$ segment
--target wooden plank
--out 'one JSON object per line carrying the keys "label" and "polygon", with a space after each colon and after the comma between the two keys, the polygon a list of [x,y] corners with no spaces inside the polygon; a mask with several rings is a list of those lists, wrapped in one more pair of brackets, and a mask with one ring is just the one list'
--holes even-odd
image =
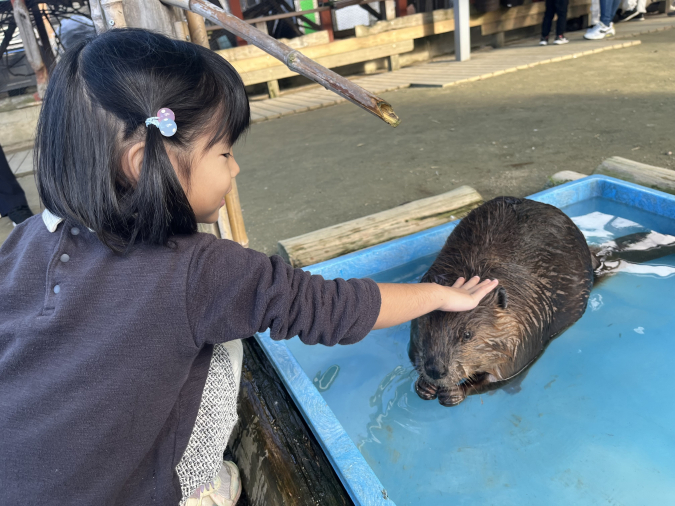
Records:
{"label": "wooden plank", "polygon": [[[249,45],[239,47],[215,51],[220,55],[230,62],[265,56],[266,52],[253,45]],[[329,43],[329,37],[327,32],[323,31],[316,32],[292,39],[278,39],[282,42],[292,48],[297,49],[314,45],[321,45]]]}
{"label": "wooden plank", "polygon": [[476,190],[466,185],[446,193],[402,205],[392,209],[339,224],[296,237],[280,241],[278,247],[280,255],[295,267],[303,267],[407,235],[463,217],[471,210],[482,203],[482,198]]}
{"label": "wooden plank", "polygon": [[352,506],[352,502],[324,453],[264,352],[253,337],[242,341],[244,349],[241,384],[237,410],[240,421],[235,427],[229,444],[241,474],[243,485],[251,504],[270,506]]}
{"label": "wooden plank", "polygon": [[[390,44],[395,45],[397,42],[405,45],[405,47],[411,47],[412,40],[388,42],[379,43],[379,39],[376,36],[371,38],[338,40],[327,44],[305,47],[297,50],[308,57],[318,61],[321,57],[335,56],[361,49],[373,48],[385,44]],[[270,55],[265,55],[259,57],[233,62],[232,65],[240,74],[271,67],[280,66],[284,64]]]}
{"label": "wooden plank", "polygon": [[672,194],[675,194],[675,171],[668,169],[653,166],[615,156],[606,160],[594,170],[593,174],[601,174],[613,177]]}
{"label": "wooden plank", "polygon": [[[409,41],[401,42],[343,53],[315,59],[318,64],[328,68],[333,68],[341,66],[370,60],[388,56],[392,54],[397,54],[411,51],[414,47],[414,42],[410,39]],[[268,81],[298,75],[286,66],[280,65],[264,69],[240,74],[245,85],[255,84]]]}

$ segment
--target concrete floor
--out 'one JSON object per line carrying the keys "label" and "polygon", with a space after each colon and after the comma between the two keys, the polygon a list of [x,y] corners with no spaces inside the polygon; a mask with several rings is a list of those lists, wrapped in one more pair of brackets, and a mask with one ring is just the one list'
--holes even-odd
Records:
{"label": "concrete floor", "polygon": [[[447,191],[466,183],[476,188],[486,199],[499,195],[525,196],[543,188],[551,174],[567,169],[589,174],[603,159],[615,155],[662,167],[675,168],[675,158],[667,152],[675,152],[673,124],[675,106],[675,29],[641,36],[642,44],[618,51],[611,51],[439,90],[414,88],[383,94],[403,120],[395,130],[349,103],[253,125],[245,141],[234,150],[242,170],[238,182],[251,247],[270,254],[276,251],[276,241]],[[40,210],[32,175],[20,179],[34,211]],[[0,243],[13,228],[7,218],[0,219]]]}

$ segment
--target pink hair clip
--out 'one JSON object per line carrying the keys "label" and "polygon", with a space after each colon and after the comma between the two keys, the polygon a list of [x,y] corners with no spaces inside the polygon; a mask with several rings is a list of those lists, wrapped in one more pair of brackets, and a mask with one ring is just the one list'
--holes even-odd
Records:
{"label": "pink hair clip", "polygon": [[147,128],[148,126],[153,125],[157,127],[162,135],[166,137],[172,137],[177,131],[177,126],[175,122],[175,114],[170,108],[161,108],[158,112],[156,117],[147,118],[145,123]]}

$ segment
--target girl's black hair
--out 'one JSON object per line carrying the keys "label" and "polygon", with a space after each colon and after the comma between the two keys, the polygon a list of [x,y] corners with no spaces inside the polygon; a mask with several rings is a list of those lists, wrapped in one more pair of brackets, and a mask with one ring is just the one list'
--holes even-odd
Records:
{"label": "girl's black hair", "polygon": [[[189,182],[190,158],[195,139],[208,132],[213,132],[207,149],[223,139],[232,146],[247,129],[250,121],[249,103],[240,77],[228,62],[217,54],[198,45],[170,39],[162,35],[139,29],[121,29],[112,31],[79,43],[66,52],[50,77],[39,120],[36,143],[37,187],[44,206],[57,216],[70,219],[93,230],[106,245],[116,252],[123,252],[137,242],[166,245],[173,234],[193,234],[197,229],[196,219],[167,153],[166,142],[182,157],[179,169]],[[144,140],[146,144],[141,173],[138,182],[131,182],[121,168],[122,155],[133,143]],[[163,137],[157,127],[145,127],[145,120],[156,115],[160,107],[174,110],[178,132],[172,137]]]}

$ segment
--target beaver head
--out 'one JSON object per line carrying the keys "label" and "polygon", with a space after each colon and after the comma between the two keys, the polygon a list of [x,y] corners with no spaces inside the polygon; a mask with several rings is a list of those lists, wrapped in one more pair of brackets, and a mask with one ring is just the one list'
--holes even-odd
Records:
{"label": "beaver head", "polygon": [[519,348],[522,344],[522,326],[508,309],[508,296],[504,286],[485,297],[477,307],[470,311],[456,313],[435,311],[412,322],[409,356],[423,381],[418,382],[417,392],[423,399],[433,399],[438,395],[443,405],[442,391],[452,390],[459,386],[468,387],[472,384],[485,381],[487,376],[491,376],[490,381],[498,381],[508,379]]}

